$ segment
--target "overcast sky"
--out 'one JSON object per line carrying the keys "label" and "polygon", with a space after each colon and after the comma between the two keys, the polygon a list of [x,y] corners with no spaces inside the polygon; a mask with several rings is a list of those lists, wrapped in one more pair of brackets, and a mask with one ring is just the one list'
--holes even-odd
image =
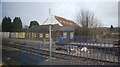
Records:
{"label": "overcast sky", "polygon": [[[2,10],[2,19],[5,16],[9,16],[12,20],[15,17],[21,17],[21,19],[24,25],[29,25],[30,21],[35,20],[39,22],[39,24],[42,24],[48,17],[48,12],[50,7],[51,9],[51,13],[54,15],[60,16],[74,21],[75,20],[76,12],[80,10],[81,9],[87,9],[95,13],[97,19],[101,21],[102,25],[105,26],[110,27],[110,25],[117,26],[118,26],[118,2],[116,1],[114,2],[110,1],[112,2],[107,1],[109,2],[92,2],[94,1],[88,2],[35,2],[37,1],[33,2],[16,2],[13,0],[11,0],[11,3],[9,0],[6,0],[2,1],[2,5],[1,4],[0,2],[0,6],[1,6],[3,7],[0,7]],[[20,0],[16,0],[18,1]],[[0,11],[1,13],[1,9]]]}

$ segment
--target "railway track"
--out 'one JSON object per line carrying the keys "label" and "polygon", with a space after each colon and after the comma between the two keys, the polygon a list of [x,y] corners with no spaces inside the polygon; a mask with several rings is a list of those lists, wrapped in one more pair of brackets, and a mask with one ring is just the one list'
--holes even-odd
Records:
{"label": "railway track", "polygon": [[[41,55],[49,56],[49,52],[50,54],[49,50],[39,49],[40,48],[27,47],[29,46],[25,47],[25,45],[23,45],[19,44],[19,45],[7,43],[3,43],[4,46],[15,48],[19,49],[20,51],[24,51],[37,54],[38,56],[38,54]],[[58,58],[62,59],[69,60],[72,58],[80,59],[81,58],[86,60],[86,58],[89,62],[89,60],[93,61],[91,60],[104,62],[114,63],[118,63],[118,61],[115,62],[106,60],[99,59],[91,58],[86,57],[88,58],[84,57],[78,56],[62,53],[56,52],[52,52],[52,57]]]}

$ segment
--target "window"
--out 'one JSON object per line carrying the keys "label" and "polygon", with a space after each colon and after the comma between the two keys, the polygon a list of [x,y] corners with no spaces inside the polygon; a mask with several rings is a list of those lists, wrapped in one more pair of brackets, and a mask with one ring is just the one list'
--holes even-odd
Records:
{"label": "window", "polygon": [[36,33],[34,33],[34,37],[36,37]]}
{"label": "window", "polygon": [[28,33],[28,37],[31,38],[31,33]]}
{"label": "window", "polygon": [[34,33],[32,33],[32,39],[34,37]]}
{"label": "window", "polygon": [[65,21],[62,22],[65,23]]}
{"label": "window", "polygon": [[45,34],[45,37],[48,38],[49,38],[49,34]]}
{"label": "window", "polygon": [[70,25],[73,25],[71,22]]}
{"label": "window", "polygon": [[42,38],[43,36],[42,32],[41,34],[40,32],[39,37]]}
{"label": "window", "polygon": [[36,37],[36,33],[32,33],[32,37]]}
{"label": "window", "polygon": [[66,22],[66,24],[69,24],[69,22]]}
{"label": "window", "polygon": [[67,32],[63,32],[63,38],[66,38],[67,36]]}
{"label": "window", "polygon": [[70,34],[70,39],[73,39],[74,35],[74,33],[72,31]]}
{"label": "window", "polygon": [[60,19],[59,22],[62,22]]}

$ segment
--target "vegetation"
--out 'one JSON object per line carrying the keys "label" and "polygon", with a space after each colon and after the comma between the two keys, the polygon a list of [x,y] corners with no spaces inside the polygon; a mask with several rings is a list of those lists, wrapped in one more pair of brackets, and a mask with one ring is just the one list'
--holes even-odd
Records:
{"label": "vegetation", "polygon": [[35,21],[31,21],[29,26],[25,25],[23,28],[22,22],[20,18],[21,17],[15,17],[13,20],[13,22],[11,22],[11,18],[9,17],[7,17],[5,16],[2,21],[2,25],[1,23],[2,27],[2,32],[19,32],[27,30],[29,28],[30,28],[35,25],[39,25],[39,23],[38,22],[34,20]]}
{"label": "vegetation", "polygon": [[[99,31],[96,29],[95,28],[97,28],[101,26],[100,21],[97,20],[97,18],[95,17],[95,14],[87,10],[82,10],[77,13],[76,18],[75,18],[77,23],[78,23],[78,25],[80,25],[81,27],[80,29],[77,30],[82,31],[80,33],[78,33],[79,35],[85,35],[85,36],[88,36],[88,35],[94,35],[96,31]],[[94,29],[94,30],[93,30]]]}
{"label": "vegetation", "polygon": [[21,17],[15,17],[12,24],[10,17],[7,17],[5,16],[2,21],[2,32],[18,32],[22,31],[22,22],[20,18]]}
{"label": "vegetation", "polygon": [[112,33],[114,29],[113,25],[111,25],[110,28],[110,33]]}
{"label": "vegetation", "polygon": [[2,21],[2,32],[12,32],[13,30],[12,31],[13,27],[10,17],[7,17],[5,16]]}
{"label": "vegetation", "polygon": [[40,24],[36,21],[31,21],[29,27],[30,28],[33,26],[38,25]]}
{"label": "vegetation", "polygon": [[15,17],[13,20],[13,28],[14,32],[18,32],[22,31],[22,22],[20,18],[21,17]]}

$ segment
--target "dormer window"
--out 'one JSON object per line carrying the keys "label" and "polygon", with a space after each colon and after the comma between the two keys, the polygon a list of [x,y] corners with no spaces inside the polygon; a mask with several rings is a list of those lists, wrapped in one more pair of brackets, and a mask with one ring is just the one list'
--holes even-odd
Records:
{"label": "dormer window", "polygon": [[70,25],[73,25],[71,22]]}
{"label": "dormer window", "polygon": [[61,22],[61,20],[58,21]]}
{"label": "dormer window", "polygon": [[68,24],[68,22],[65,23]]}

